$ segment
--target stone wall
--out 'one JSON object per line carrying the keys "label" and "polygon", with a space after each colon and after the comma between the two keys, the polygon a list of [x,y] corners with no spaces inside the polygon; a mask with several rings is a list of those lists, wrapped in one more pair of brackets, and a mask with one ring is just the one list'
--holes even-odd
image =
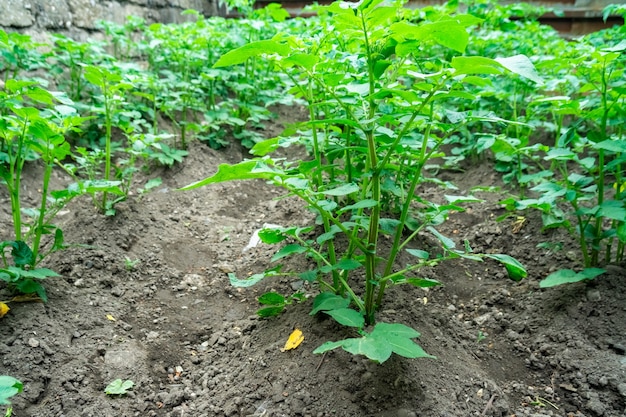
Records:
{"label": "stone wall", "polygon": [[149,23],[160,22],[164,23],[181,22],[193,18],[180,13],[186,9],[195,9],[205,16],[218,15],[217,0],[0,0],[0,27],[6,31],[19,31],[35,37],[42,32],[64,33],[78,40],[86,38],[96,30],[95,24],[99,20],[105,20],[124,24],[127,15],[142,17]]}

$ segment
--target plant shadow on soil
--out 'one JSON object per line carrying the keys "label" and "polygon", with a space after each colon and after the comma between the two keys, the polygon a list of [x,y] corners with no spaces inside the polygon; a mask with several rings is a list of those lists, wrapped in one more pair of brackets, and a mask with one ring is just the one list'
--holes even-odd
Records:
{"label": "plant shadow on soil", "polygon": [[[503,212],[497,202],[502,195],[482,193],[483,204],[470,204],[466,212],[454,214],[439,230],[460,242],[468,238],[476,252],[509,253],[527,266],[530,276],[518,284],[508,280],[497,263],[450,262],[421,272],[445,285],[428,290],[404,286],[389,289],[378,320],[404,323],[423,333],[418,343],[437,359],[412,360],[394,356],[382,366],[339,350],[316,356],[311,352],[323,342],[353,336],[327,317],[309,316],[310,301],[290,306],[278,319],[258,320],[256,297],[270,288],[289,295],[297,289],[315,295],[316,288],[290,279],[273,279],[243,290],[231,287],[226,273],[234,272],[241,277],[267,269],[274,248],[262,245],[243,251],[254,231],[266,223],[308,226],[312,216],[291,198],[276,200],[282,193],[259,181],[226,183],[181,193],[175,189],[210,175],[220,163],[241,161],[242,150],[235,145],[224,151],[215,151],[195,141],[183,164],[150,176],[162,176],[162,186],[146,195],[135,195],[120,205],[114,218],[97,213],[87,197],[72,202],[57,220],[67,242],[80,245],[52,255],[44,263],[63,277],[46,281],[49,303],[11,303],[11,312],[0,321],[1,374],[14,376],[24,383],[25,391],[13,399],[13,416],[68,417],[147,416],[370,416],[374,417],[447,416],[597,416],[616,417],[626,415],[626,274],[623,266],[609,266],[609,272],[593,281],[541,291],[538,281],[557,269],[575,266],[577,254],[568,236],[542,233],[540,216],[530,212],[521,228],[511,220],[495,221]],[[474,185],[500,185],[487,163],[459,172],[443,173],[463,191]],[[118,378],[134,380],[136,386],[125,396],[106,396],[104,386]],[[0,192],[0,219],[2,239],[10,238],[10,207],[5,189]],[[281,353],[280,349],[295,326],[303,331],[306,341],[297,349]],[[32,165],[22,186],[33,204],[37,195],[36,165]],[[556,253],[537,248],[538,243],[552,239],[566,241],[564,250]],[[307,268],[306,260],[295,260],[285,266]],[[425,189],[434,200],[441,191]],[[11,298],[2,286],[0,300]],[[148,180],[139,178],[137,188]]]}

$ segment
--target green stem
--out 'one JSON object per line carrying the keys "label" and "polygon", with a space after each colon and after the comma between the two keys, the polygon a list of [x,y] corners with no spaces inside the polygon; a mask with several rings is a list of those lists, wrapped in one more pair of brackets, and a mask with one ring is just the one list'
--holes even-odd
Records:
{"label": "green stem", "polygon": [[[405,199],[400,217],[400,222],[397,226],[391,251],[389,255],[383,275],[384,279],[379,288],[375,306],[381,305],[388,277],[391,273],[396,258],[399,252],[404,247],[400,243],[409,212],[411,203],[415,194],[416,188],[422,178],[422,170],[425,163],[428,159],[426,151],[432,125],[429,123],[423,137],[420,154],[420,160],[416,168]],[[431,103],[430,112],[432,118],[433,107]],[[407,239],[406,243],[410,240]]]}
{"label": "green stem", "polygon": [[[601,86],[601,97],[603,110],[600,128],[600,141],[606,140],[607,136],[607,130],[609,107],[607,98],[608,82],[606,76],[606,63],[602,67]],[[604,149],[598,149],[598,176],[596,181],[597,189],[597,206],[601,206],[604,201],[604,192],[605,170],[604,166],[605,160]],[[602,232],[602,217],[595,217],[594,234],[592,245],[591,262],[591,266],[596,266],[598,263],[598,258],[600,247],[600,243]]]}
{"label": "green stem", "polygon": [[[372,175],[369,181],[371,188],[371,198],[378,203],[372,209],[369,216],[369,226],[367,240],[367,249],[365,252],[365,263],[366,275],[364,304],[365,310],[365,318],[366,324],[373,324],[375,320],[375,310],[374,295],[376,291],[377,283],[376,271],[377,251],[377,244],[379,232],[380,210],[381,193],[380,184],[381,170],[378,165],[378,159],[377,150],[373,127],[368,127],[365,132],[368,150],[367,157],[367,164],[366,169],[372,170]],[[360,14],[366,49],[368,68],[369,90],[369,109],[368,120],[372,120],[375,115],[376,104],[373,97],[375,92],[374,61],[370,45],[364,13],[361,9]],[[363,185],[368,188],[367,184]]]}
{"label": "green stem", "polygon": [[31,262],[31,266],[35,267],[38,262],[39,252],[41,237],[44,231],[44,222],[47,206],[47,199],[50,179],[54,164],[50,162],[50,150],[48,146],[47,147],[48,156],[45,158],[46,164],[44,174],[41,197],[41,202],[38,215],[36,228],[35,229],[32,247],[33,256]]}
{"label": "green stem", "polygon": [[[106,79],[104,79],[102,87],[105,110],[105,123],[106,127],[105,140],[105,168],[104,177],[105,181],[109,181],[110,177],[111,163],[111,148],[112,126],[112,109],[111,98],[108,83]],[[107,194],[106,190],[103,194],[101,209],[106,213],[107,201]]]}

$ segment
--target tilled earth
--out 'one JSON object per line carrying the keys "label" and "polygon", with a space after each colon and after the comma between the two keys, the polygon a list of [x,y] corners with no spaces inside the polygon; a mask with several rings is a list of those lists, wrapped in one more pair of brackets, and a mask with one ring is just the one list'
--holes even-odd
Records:
{"label": "tilled earth", "polygon": [[[467,237],[476,252],[508,253],[526,265],[530,276],[518,284],[507,279],[503,268],[495,263],[449,262],[423,273],[445,284],[430,290],[398,286],[389,290],[378,319],[404,323],[422,332],[419,344],[438,359],[411,360],[395,356],[381,365],[339,350],[316,356],[311,352],[324,341],[350,337],[351,333],[327,318],[309,315],[311,300],[291,306],[278,318],[258,320],[256,296],[271,288],[288,295],[298,290],[315,296],[317,288],[295,280],[274,279],[244,290],[231,287],[226,273],[233,272],[242,277],[265,270],[275,249],[262,244],[246,250],[253,232],[266,224],[309,225],[313,218],[296,199],[275,199],[282,194],[263,182],[254,181],[219,184],[184,193],[175,189],[210,175],[219,163],[240,161],[244,154],[234,145],[225,151],[215,151],[195,142],[183,164],[151,175],[163,178],[162,186],[147,194],[136,194],[120,205],[114,218],[98,214],[87,197],[72,202],[57,220],[68,242],[78,245],[48,257],[45,264],[63,276],[46,282],[49,303],[10,303],[11,310],[0,322],[0,374],[15,376],[24,383],[25,391],[13,398],[13,416],[63,417],[340,416],[402,417],[529,416],[622,417],[626,415],[626,273],[623,265],[609,265],[608,273],[591,282],[541,290],[538,281],[556,269],[577,267],[578,255],[570,239],[559,232],[541,233],[541,217],[530,212],[523,222],[515,218],[496,222],[505,211],[496,203],[503,195],[479,194],[487,202],[469,205],[467,212],[453,214],[440,230],[460,242]],[[499,185],[490,167],[483,164],[461,173],[441,173],[464,191],[472,185]],[[10,205],[5,189],[0,190],[0,238],[10,238]],[[106,396],[104,386],[118,378],[134,381],[135,386],[126,396]],[[284,352],[280,349],[295,326],[303,331],[306,341],[297,349]],[[37,201],[37,164],[29,166],[24,195]],[[555,252],[537,248],[538,242],[564,240],[564,250]],[[428,198],[438,199],[439,190],[423,189]],[[0,301],[11,297],[6,288],[0,286]],[[305,260],[295,260],[286,267],[306,266]],[[138,179],[137,189],[148,179]]]}

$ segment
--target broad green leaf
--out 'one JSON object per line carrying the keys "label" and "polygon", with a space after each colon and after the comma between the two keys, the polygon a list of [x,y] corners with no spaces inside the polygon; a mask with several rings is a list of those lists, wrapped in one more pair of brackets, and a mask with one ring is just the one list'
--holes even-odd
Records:
{"label": "broad green leaf", "polygon": [[485,257],[493,259],[503,264],[507,271],[509,278],[515,281],[519,281],[527,276],[527,272],[524,266],[518,261],[514,258],[508,255],[502,254],[486,254]]}
{"label": "broad green leaf", "polygon": [[325,190],[318,193],[319,194],[334,196],[342,196],[350,194],[359,191],[359,186],[351,183],[352,184],[344,184],[338,187],[329,190]]}
{"label": "broad green leaf", "polygon": [[350,305],[350,300],[329,292],[325,292],[317,295],[313,302],[313,308],[309,315],[314,315],[321,311],[334,310],[342,308],[346,308]]}
{"label": "broad green leaf", "polygon": [[45,289],[39,282],[29,278],[22,278],[14,283],[15,287],[17,291],[23,294],[36,294],[44,303],[48,301],[47,295]]}
{"label": "broad green leaf", "polygon": [[257,310],[256,314],[260,317],[264,318],[277,316],[285,310],[285,306],[283,305],[279,305],[281,306],[275,306],[263,308]]}
{"label": "broad green leaf", "polygon": [[502,58],[496,58],[495,60],[508,70],[532,81],[538,84],[542,84],[544,83],[542,79],[537,72],[534,66],[528,57],[524,55],[520,54],[514,56]]}
{"label": "broad green leaf", "polygon": [[255,274],[246,279],[241,279],[237,278],[236,274],[232,273],[228,273],[228,275],[231,285],[238,287],[249,287],[259,282],[268,276],[264,273]]}
{"label": "broad green leaf", "polygon": [[438,281],[433,279],[423,278],[413,278],[409,277],[404,279],[400,281],[396,281],[396,283],[405,283],[421,288],[427,288],[437,286],[442,284]]}
{"label": "broad green leaf", "polygon": [[12,249],[11,254],[13,258],[15,265],[19,267],[24,266],[30,264],[34,261],[33,257],[33,253],[29,246],[25,242],[21,241],[15,241],[11,243]]}
{"label": "broad green leaf", "polygon": [[444,195],[444,198],[451,204],[466,203],[479,202],[483,202],[484,200],[471,196],[462,196],[448,195]]}
{"label": "broad green leaf", "polygon": [[417,258],[425,260],[429,258],[429,254],[427,251],[415,249],[406,249],[406,252],[413,256],[417,257]]}
{"label": "broad green leaf", "polygon": [[441,243],[444,248],[448,250],[452,249],[456,246],[453,240],[445,236],[440,233],[434,228],[432,226],[428,226],[426,229],[436,237]]}
{"label": "broad green leaf", "polygon": [[320,268],[321,273],[328,273],[335,270],[353,270],[358,268],[362,266],[358,261],[351,259],[342,259],[335,264],[330,266],[326,265]]}
{"label": "broad green leaf", "polygon": [[309,270],[311,271],[306,271],[299,274],[298,275],[301,279],[305,281],[312,282],[316,280],[318,275],[318,270]]}
{"label": "broad green leaf", "polygon": [[451,65],[455,70],[454,75],[471,74],[503,74],[503,68],[501,64],[490,58],[475,56],[457,56],[452,58]]}
{"label": "broad green leaf", "polygon": [[432,41],[446,47],[461,53],[465,52],[469,39],[469,35],[464,26],[460,25],[456,20],[443,20],[441,21],[425,23],[418,26],[406,21],[397,22],[391,25],[390,30],[395,34],[409,40]]}
{"label": "broad green leaf", "polygon": [[258,298],[259,303],[266,305],[271,305],[284,304],[285,302],[285,297],[275,292],[269,292],[264,294],[259,297]]}
{"label": "broad green leaf", "polygon": [[129,380],[123,381],[122,379],[118,379],[111,382],[105,389],[105,393],[109,395],[121,395],[125,394],[134,386],[134,382]]}
{"label": "broad green leaf", "polygon": [[569,283],[573,283],[585,280],[590,280],[601,274],[607,272],[603,269],[597,268],[587,268],[578,273],[570,269],[561,269],[551,274],[540,282],[540,288],[547,288]]}
{"label": "broad green leaf", "polygon": [[344,340],[342,347],[346,351],[355,355],[363,355],[372,360],[379,363],[382,363],[389,359],[393,352],[391,344],[385,341],[373,337],[369,334],[367,334],[360,338],[353,338]]}
{"label": "broad green leaf", "polygon": [[328,232],[321,234],[317,237],[316,241],[319,245],[327,241],[334,239],[335,235],[341,232],[341,230],[337,225],[333,225]]}
{"label": "broad green leaf", "polygon": [[291,48],[287,45],[271,40],[262,40],[249,43],[238,48],[230,51],[220,57],[213,67],[213,68],[217,68],[241,64],[250,58],[266,54],[275,54],[285,56],[291,52]]}
{"label": "broad green leaf", "polygon": [[341,309],[328,310],[324,312],[332,317],[340,324],[345,326],[352,327],[362,328],[365,323],[364,318],[362,314],[352,309],[348,308],[339,308]]}
{"label": "broad green leaf", "polygon": [[20,273],[22,277],[37,279],[45,279],[49,277],[59,277],[60,275],[53,271],[49,269],[45,268],[38,268],[30,270],[24,270]]}
{"label": "broad green leaf", "polygon": [[300,66],[308,70],[312,70],[314,66],[318,63],[319,59],[316,55],[301,53],[297,53],[289,56],[281,61],[281,65],[286,67],[295,66]]}
{"label": "broad green leaf", "polygon": [[23,384],[18,380],[10,376],[0,375],[0,405],[11,405],[9,398],[23,391]]}
{"label": "broad green leaf", "polygon": [[342,213],[349,210],[355,210],[374,207],[378,205],[378,201],[370,199],[366,199],[358,202],[354,204],[350,205],[344,207],[337,212]]}
{"label": "broad green leaf", "polygon": [[258,235],[260,239],[263,243],[270,244],[275,244],[283,241],[287,238],[283,232],[285,230],[282,228],[265,228],[258,231]]}
{"label": "broad green leaf", "polygon": [[394,353],[407,358],[417,358],[421,357],[436,358],[428,354],[418,345],[412,339],[420,336],[420,333],[409,327],[400,323],[377,323],[370,337],[378,339],[383,343],[388,343]]}
{"label": "broad green leaf", "polygon": [[624,206],[624,202],[620,201],[612,200],[603,202],[600,206],[596,216],[598,217],[602,217],[620,221],[626,220],[626,209]]}
{"label": "broad green leaf", "polygon": [[610,140],[606,140],[596,143],[592,143],[592,148],[597,149],[601,149],[617,153],[626,153],[626,140],[614,140],[608,139]]}
{"label": "broad green leaf", "polygon": [[271,259],[272,262],[274,262],[285,257],[289,256],[293,254],[299,254],[307,252],[307,248],[302,246],[298,244],[288,244],[282,248],[276,253],[274,255]]}
{"label": "broad green leaf", "polygon": [[277,175],[285,174],[281,171],[275,171],[259,160],[250,160],[232,165],[228,164],[220,164],[216,173],[210,177],[200,181],[190,184],[179,189],[180,190],[188,190],[198,188],[205,185],[222,182],[237,180],[258,179],[270,179]]}

